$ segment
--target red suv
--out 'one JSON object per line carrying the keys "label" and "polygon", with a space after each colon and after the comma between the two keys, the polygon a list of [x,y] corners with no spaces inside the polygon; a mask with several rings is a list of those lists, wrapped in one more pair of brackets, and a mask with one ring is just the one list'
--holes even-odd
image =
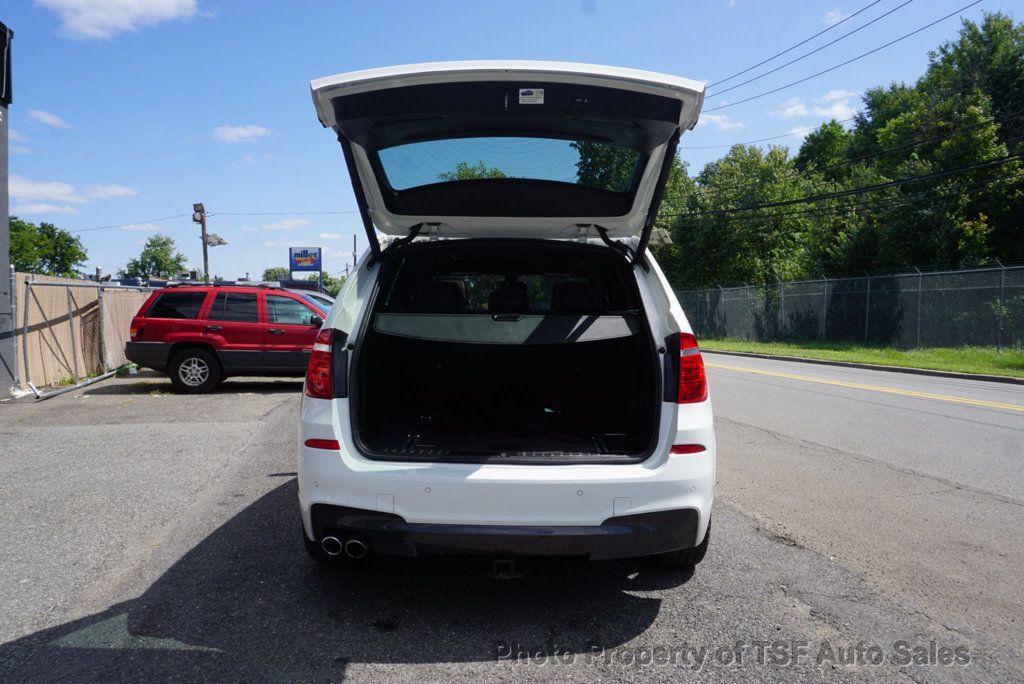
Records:
{"label": "red suv", "polygon": [[141,308],[131,323],[130,340],[126,345],[126,356],[131,362],[168,374],[177,390],[190,393],[208,392],[229,375],[301,375],[305,373],[311,349],[326,313],[314,300],[283,289],[266,286],[172,285],[155,292]]}

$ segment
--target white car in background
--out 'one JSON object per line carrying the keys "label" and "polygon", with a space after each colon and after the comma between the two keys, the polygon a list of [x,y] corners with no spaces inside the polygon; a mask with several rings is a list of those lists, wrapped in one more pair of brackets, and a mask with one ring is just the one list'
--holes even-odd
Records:
{"label": "white car in background", "polygon": [[578,555],[596,559],[656,556],[671,567],[690,568],[703,558],[708,545],[715,470],[715,440],[703,362],[687,319],[647,246],[679,135],[696,124],[705,86],[691,80],[622,68],[550,62],[453,62],[384,68],[338,75],[312,82],[312,94],[321,123],[335,130],[342,147],[370,245],[319,333],[305,382],[298,449],[298,483],[304,540],[312,558],[328,564],[378,553],[410,556],[446,552],[494,554],[496,573],[508,573],[516,555]]}

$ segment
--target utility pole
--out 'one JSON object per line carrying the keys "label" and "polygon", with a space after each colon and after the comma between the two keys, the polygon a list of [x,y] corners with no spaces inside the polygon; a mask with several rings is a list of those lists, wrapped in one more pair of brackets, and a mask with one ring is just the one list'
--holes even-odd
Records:
{"label": "utility pole", "polygon": [[[357,237],[354,233],[353,238],[352,265],[353,270],[355,269],[357,257],[357,249],[356,245]],[[347,268],[346,270],[346,278],[347,276]]]}
{"label": "utility pole", "polygon": [[7,26],[0,21],[0,397],[6,398],[8,391],[16,382],[17,366],[15,328],[16,286],[14,272],[10,264],[10,229],[8,208],[8,106],[12,103],[11,66],[11,41],[13,34]]}
{"label": "utility pole", "polygon": [[209,272],[208,249],[206,218],[206,212],[202,203],[195,203],[193,206],[193,221],[200,224],[201,228],[201,235],[203,254],[203,264],[204,282],[210,283]]}

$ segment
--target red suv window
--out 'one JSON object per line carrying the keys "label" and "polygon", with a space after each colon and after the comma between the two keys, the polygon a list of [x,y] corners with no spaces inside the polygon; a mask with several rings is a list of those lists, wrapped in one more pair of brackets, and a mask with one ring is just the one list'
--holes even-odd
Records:
{"label": "red suv window", "polygon": [[268,315],[268,322],[272,324],[301,325],[307,326],[311,325],[313,316],[318,314],[308,306],[296,299],[278,295],[269,295],[267,299]]}
{"label": "red suv window", "polygon": [[192,291],[170,291],[159,294],[147,312],[147,318],[192,319],[198,318],[201,308],[208,292],[202,291],[198,292]]}
{"label": "red suv window", "polygon": [[210,320],[219,320],[237,322],[258,322],[258,303],[256,293],[219,292],[216,296],[207,317]]}

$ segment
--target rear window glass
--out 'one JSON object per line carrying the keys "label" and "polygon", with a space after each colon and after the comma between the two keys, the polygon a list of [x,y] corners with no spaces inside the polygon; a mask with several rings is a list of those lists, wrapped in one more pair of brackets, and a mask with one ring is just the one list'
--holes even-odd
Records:
{"label": "rear window glass", "polygon": [[559,313],[564,314],[621,312],[636,308],[613,260],[602,258],[582,258],[570,253],[509,255],[500,257],[470,254],[458,255],[454,251],[442,256],[426,252],[408,257],[397,267],[393,286],[386,292],[382,309],[387,311],[473,313],[494,313],[506,310],[536,314]]}
{"label": "rear window glass", "polygon": [[147,318],[192,319],[197,318],[207,293],[203,292],[167,292],[160,294],[147,313]]}
{"label": "rear window glass", "polygon": [[257,295],[253,293],[227,293],[221,292],[216,295],[214,302],[208,315],[208,319],[239,322],[258,322],[258,314]]}
{"label": "rear window glass", "polygon": [[562,182],[622,193],[635,189],[641,155],[635,150],[604,143],[545,138],[515,137],[470,137],[464,138],[422,141],[378,150],[379,159],[390,186],[399,191],[431,184],[471,180],[504,178]]}

